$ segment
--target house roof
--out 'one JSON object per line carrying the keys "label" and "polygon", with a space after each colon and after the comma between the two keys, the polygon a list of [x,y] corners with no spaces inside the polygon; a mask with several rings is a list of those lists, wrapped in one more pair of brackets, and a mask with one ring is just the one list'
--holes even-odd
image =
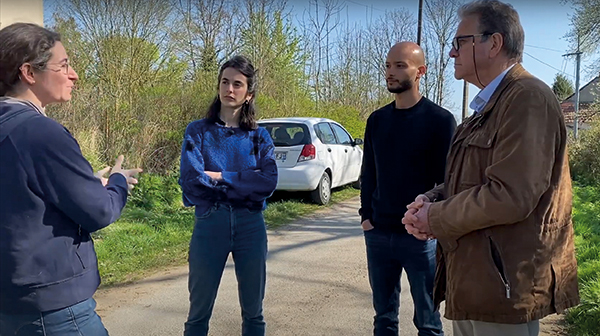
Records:
{"label": "house roof", "polygon": [[[600,113],[599,108],[590,103],[580,103],[579,108],[579,122],[584,123],[594,120],[598,120],[600,117]],[[574,103],[566,101],[560,104],[564,115],[565,121],[568,124],[574,122],[575,114],[575,110]]]}
{"label": "house roof", "polygon": [[[579,91],[580,93],[580,103],[583,102],[588,102],[588,100],[582,100],[581,97],[582,93],[588,92],[589,89],[589,95],[592,96],[596,94],[600,94],[600,75],[598,76],[597,76],[589,82],[582,87],[581,87]],[[565,102],[570,101],[574,101],[575,92],[571,95],[562,101]],[[589,103],[593,101],[593,99],[589,99]],[[591,91],[595,88],[594,92]],[[595,98],[600,98],[600,96],[599,96]]]}

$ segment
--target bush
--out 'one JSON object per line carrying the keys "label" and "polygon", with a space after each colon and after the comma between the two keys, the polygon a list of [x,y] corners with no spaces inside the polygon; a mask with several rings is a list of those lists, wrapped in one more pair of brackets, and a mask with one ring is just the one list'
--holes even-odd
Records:
{"label": "bush", "polygon": [[576,140],[571,138],[570,145],[570,163],[573,179],[582,183],[596,185],[600,186],[600,120],[594,124],[590,130],[580,131],[580,138]]}
{"label": "bush", "polygon": [[181,207],[182,203],[181,198],[181,190],[178,181],[178,173],[174,172],[166,175],[150,174],[143,173],[139,178],[139,182],[134,189],[127,205],[149,211],[163,209],[165,210],[170,208]]}

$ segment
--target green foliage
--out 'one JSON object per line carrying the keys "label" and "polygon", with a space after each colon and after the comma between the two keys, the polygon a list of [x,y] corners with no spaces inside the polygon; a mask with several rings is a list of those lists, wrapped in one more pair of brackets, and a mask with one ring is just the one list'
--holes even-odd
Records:
{"label": "green foliage", "polygon": [[139,181],[129,198],[129,205],[133,207],[148,211],[166,210],[170,208],[182,207],[181,194],[181,190],[177,180],[178,174],[173,173],[168,175],[148,174],[144,174],[140,176]]}
{"label": "green foliage", "polygon": [[360,117],[359,112],[356,108],[335,103],[328,103],[323,105],[318,112],[310,112],[307,116],[327,118],[334,120],[343,125],[353,138],[363,138],[366,125],[366,121]]}
{"label": "green foliage", "polygon": [[574,203],[573,218],[575,227],[576,245],[581,302],[579,306],[570,310],[567,315],[567,321],[571,326],[573,336],[591,336],[600,334],[600,187],[575,185],[574,190]]}
{"label": "green foliage", "polygon": [[571,139],[570,144],[570,158],[571,172],[575,180],[590,184],[600,185],[600,122],[596,122],[590,130],[581,131],[577,140]]}
{"label": "green foliage", "polygon": [[597,56],[600,49],[600,1],[596,0],[564,0],[570,3],[574,10],[574,13],[571,17],[571,30],[566,36],[571,45],[572,51],[581,50],[585,55],[596,57],[591,66],[591,70],[596,73],[600,68],[600,57]]}
{"label": "green foliage", "polygon": [[98,258],[99,269],[102,280],[102,286],[109,286],[115,284],[127,282],[142,278],[150,271],[166,267],[185,263],[194,223],[194,211],[190,208],[176,208],[169,211],[148,211],[141,208],[136,208],[129,205],[120,220],[94,234],[95,247]]}
{"label": "green foliage", "polygon": [[558,73],[555,78],[552,87],[552,89],[557,98],[561,102],[574,93],[574,88],[572,83],[565,75]]}

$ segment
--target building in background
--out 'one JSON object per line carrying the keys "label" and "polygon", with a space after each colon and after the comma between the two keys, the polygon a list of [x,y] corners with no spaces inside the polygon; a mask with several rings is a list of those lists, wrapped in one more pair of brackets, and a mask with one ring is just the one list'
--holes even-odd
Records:
{"label": "building in background", "polygon": [[43,0],[0,0],[0,29],[16,22],[26,22],[35,23],[43,26],[44,20]]}
{"label": "building in background", "polygon": [[[582,87],[580,88],[579,107],[579,121],[578,119],[579,128],[583,130],[590,128],[590,123],[597,120],[600,120],[600,74]],[[574,127],[575,107],[575,94],[573,94],[566,98],[561,104],[562,109],[565,116],[565,120],[567,127],[572,131]]]}

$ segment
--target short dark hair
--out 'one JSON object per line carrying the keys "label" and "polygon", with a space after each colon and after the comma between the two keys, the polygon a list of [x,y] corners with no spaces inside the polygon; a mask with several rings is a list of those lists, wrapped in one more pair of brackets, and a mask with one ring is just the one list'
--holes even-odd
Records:
{"label": "short dark hair", "polygon": [[522,62],[523,58],[524,42],[524,31],[520,21],[519,15],[512,5],[495,0],[480,0],[463,5],[459,11],[459,15],[462,19],[468,16],[477,16],[479,25],[480,33],[487,34],[500,33],[503,38],[503,50],[509,58],[518,62]]}
{"label": "short dark hair", "polygon": [[20,67],[25,63],[29,63],[35,68],[41,70],[45,69],[48,62],[52,56],[50,50],[61,39],[59,34],[35,24],[29,23],[14,23],[0,30],[0,96],[4,96],[8,93],[15,89],[19,81],[19,77]]}
{"label": "short dark hair", "polygon": [[[248,102],[243,105],[242,107],[240,119],[240,128],[247,130],[257,129],[256,116],[255,100],[257,88],[257,75],[253,65],[247,57],[241,55],[237,55],[228,60],[221,66],[218,77],[218,83],[221,81],[223,72],[226,68],[231,68],[235,69],[244,75],[247,79],[248,93],[252,95]],[[213,122],[218,122],[221,105],[218,93],[217,95],[207,111],[206,118]],[[219,84],[217,86],[219,89]]]}

